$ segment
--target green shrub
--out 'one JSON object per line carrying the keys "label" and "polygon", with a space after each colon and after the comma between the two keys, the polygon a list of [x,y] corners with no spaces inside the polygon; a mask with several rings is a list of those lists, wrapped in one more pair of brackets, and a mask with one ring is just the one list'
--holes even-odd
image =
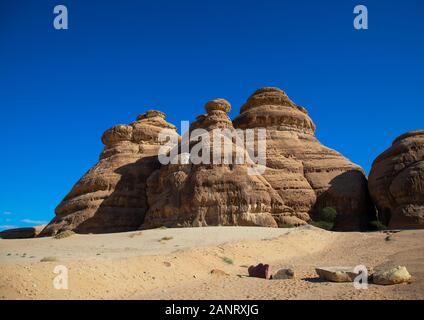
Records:
{"label": "green shrub", "polygon": [[65,230],[60,232],[53,237],[56,239],[61,239],[69,237],[75,234],[75,232],[71,230]]}
{"label": "green shrub", "polygon": [[324,229],[330,231],[333,229],[334,225],[334,223],[332,222],[322,221],[323,220],[319,221],[312,221],[311,224],[312,225],[318,228]]}
{"label": "green shrub", "polygon": [[320,220],[328,222],[335,222],[337,215],[337,210],[331,207],[324,207],[326,208],[322,209],[320,217]]}
{"label": "green shrub", "polygon": [[335,209],[331,207],[326,207],[321,210],[320,216],[320,220],[316,221],[312,221],[310,224],[316,227],[330,231],[333,230],[335,224],[336,218],[338,213],[337,213],[336,209]]}
{"label": "green shrub", "polygon": [[172,235],[171,237],[162,237],[159,241],[159,242],[168,241],[173,239]]}
{"label": "green shrub", "polygon": [[48,257],[44,257],[39,261],[42,262],[54,262],[60,260],[56,257],[54,256],[50,256]]}
{"label": "green shrub", "polygon": [[370,222],[370,226],[371,230],[387,230],[387,226],[383,224],[383,223],[377,220],[376,221],[372,221]]}
{"label": "green shrub", "polygon": [[224,262],[228,264],[232,264],[230,265],[234,264],[234,262],[231,258],[225,257],[221,257],[221,258],[223,261]]}

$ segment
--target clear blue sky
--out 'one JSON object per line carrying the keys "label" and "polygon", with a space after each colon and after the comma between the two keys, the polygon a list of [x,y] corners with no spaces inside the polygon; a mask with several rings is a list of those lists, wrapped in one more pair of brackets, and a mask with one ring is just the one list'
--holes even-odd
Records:
{"label": "clear blue sky", "polygon": [[[117,123],[128,123],[147,109],[156,108],[166,112],[170,121],[178,125],[180,120],[192,120],[203,111],[203,104],[210,99],[221,96],[233,104],[232,117],[237,115],[242,104],[255,89],[264,86],[277,86],[285,90],[295,102],[307,108],[317,126],[317,136],[325,144],[339,151],[368,171],[374,158],[387,147],[396,136],[407,131],[424,127],[424,44],[424,0],[331,1],[301,0],[225,0],[85,1],[38,1],[7,0],[0,2],[0,100],[2,141],[0,163],[0,226],[28,226],[52,219],[56,206],[80,177],[96,162],[102,149],[100,138],[104,130]],[[53,28],[53,6],[64,3],[69,9],[69,30],[59,32]],[[369,11],[369,30],[359,32],[353,28],[353,7],[358,4],[366,4]]]}

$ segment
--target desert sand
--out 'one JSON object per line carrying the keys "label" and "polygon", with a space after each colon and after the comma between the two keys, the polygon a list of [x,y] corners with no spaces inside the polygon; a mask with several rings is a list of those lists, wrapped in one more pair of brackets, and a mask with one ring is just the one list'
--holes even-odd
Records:
{"label": "desert sand", "polygon": [[[62,239],[46,238],[11,240],[0,240],[0,299],[379,299],[424,299],[424,230],[401,231],[390,235],[384,232],[361,233],[357,232],[342,233],[330,232],[308,226],[285,229],[250,227],[225,227],[158,229],[122,233],[91,235],[74,235]],[[382,266],[405,265],[413,277],[412,283],[392,286],[379,286],[370,284],[367,290],[356,290],[352,283],[331,283],[320,280],[313,269],[318,266],[354,266],[364,264],[370,272]],[[271,264],[273,271],[288,265],[295,270],[295,279],[285,280],[266,280],[247,277],[247,266],[261,262]],[[65,290],[54,289],[53,280],[57,275],[53,271],[57,265],[65,265],[69,271],[69,288]],[[213,269],[222,270],[229,275],[210,274]],[[54,257],[56,261],[40,262],[44,257]]]}

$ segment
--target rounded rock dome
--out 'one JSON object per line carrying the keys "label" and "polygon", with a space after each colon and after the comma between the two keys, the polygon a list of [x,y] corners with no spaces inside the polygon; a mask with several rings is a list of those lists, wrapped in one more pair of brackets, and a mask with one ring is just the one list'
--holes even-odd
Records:
{"label": "rounded rock dome", "polygon": [[205,105],[205,110],[209,113],[213,111],[222,111],[226,113],[230,112],[231,108],[231,104],[226,100],[221,98],[217,99],[215,99],[207,102]]}

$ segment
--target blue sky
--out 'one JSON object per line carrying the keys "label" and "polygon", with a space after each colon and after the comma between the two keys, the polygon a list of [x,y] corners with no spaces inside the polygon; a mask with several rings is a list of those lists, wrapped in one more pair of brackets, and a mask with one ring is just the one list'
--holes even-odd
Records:
{"label": "blue sky", "polygon": [[[325,144],[339,151],[368,171],[374,158],[389,145],[396,136],[410,130],[423,128],[424,112],[423,76],[424,72],[424,2],[420,0],[350,1],[283,0],[147,1],[38,1],[7,0],[0,2],[0,99],[2,142],[0,162],[0,228],[32,225],[51,220],[56,206],[80,177],[96,162],[102,149],[100,138],[104,130],[115,124],[130,122],[147,109],[159,109],[167,113],[169,121],[179,125],[180,120],[192,120],[203,111],[203,104],[210,99],[220,97],[228,99],[233,104],[232,117],[237,115],[242,104],[255,89],[264,86],[277,86],[285,90],[296,103],[307,108],[317,127],[317,136]],[[369,29],[360,31],[353,29],[353,7],[358,4],[367,5],[369,12]],[[65,4],[69,11],[69,29],[60,31],[53,29],[53,7],[59,4]]]}

